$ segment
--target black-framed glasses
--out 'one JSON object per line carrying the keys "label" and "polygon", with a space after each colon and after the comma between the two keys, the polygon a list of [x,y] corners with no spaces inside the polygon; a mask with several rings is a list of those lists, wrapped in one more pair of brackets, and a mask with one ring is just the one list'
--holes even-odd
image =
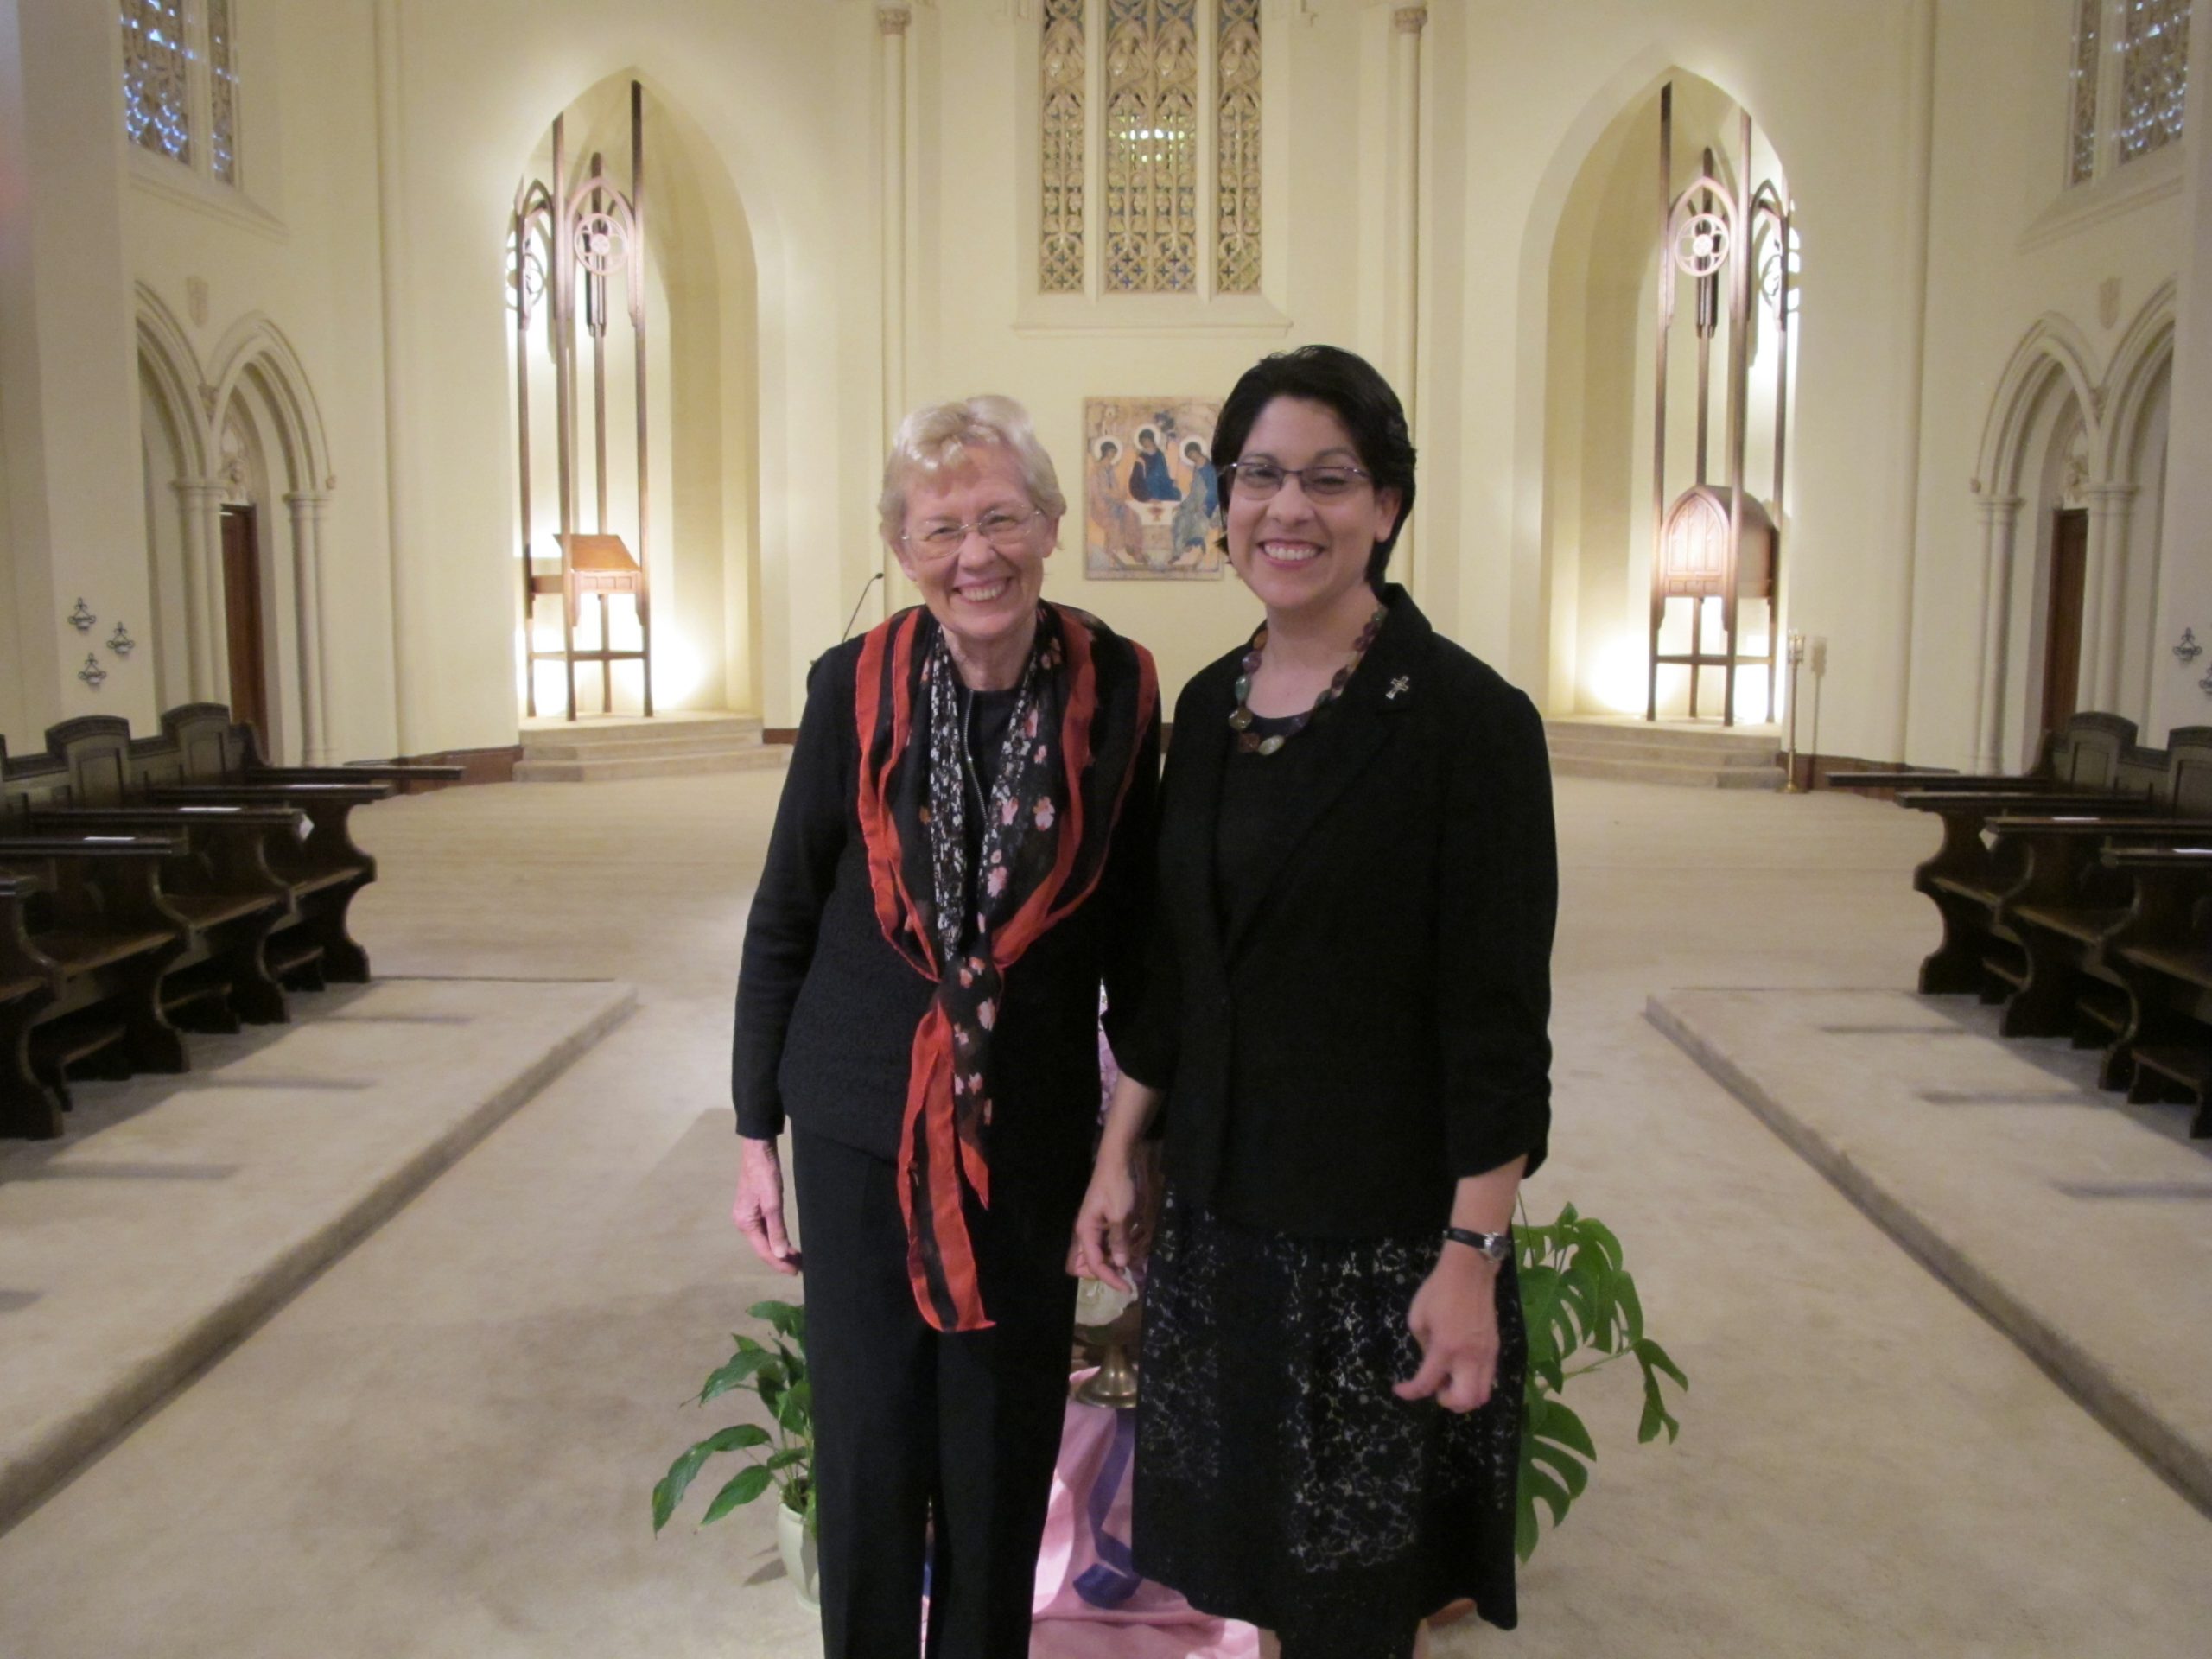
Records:
{"label": "black-framed glasses", "polygon": [[1362,481],[1372,482],[1372,475],[1358,467],[1340,463],[1318,464],[1301,468],[1286,467],[1269,460],[1236,462],[1224,469],[1230,474],[1233,490],[1254,499],[1268,499],[1278,493],[1287,478],[1297,477],[1305,494],[1311,499],[1327,501],[1341,499],[1352,492]]}
{"label": "black-framed glasses", "polygon": [[949,558],[957,553],[971,532],[980,533],[996,550],[1019,551],[1027,541],[1030,524],[1043,514],[1041,509],[1033,509],[1024,515],[995,509],[969,524],[935,524],[900,538],[930,561]]}

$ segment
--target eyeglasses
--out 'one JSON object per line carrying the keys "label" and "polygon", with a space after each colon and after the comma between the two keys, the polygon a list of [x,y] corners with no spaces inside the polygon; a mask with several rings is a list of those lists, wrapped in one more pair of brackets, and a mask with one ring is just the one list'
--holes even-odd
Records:
{"label": "eyeglasses", "polygon": [[986,513],[971,524],[938,524],[901,538],[928,560],[943,560],[956,555],[963,545],[971,531],[979,532],[990,545],[1001,551],[1020,550],[1025,544],[1031,522],[1042,516],[1042,509],[1033,509],[1024,516],[995,510]]}
{"label": "eyeglasses", "polygon": [[1280,491],[1287,477],[1298,478],[1304,493],[1311,499],[1326,501],[1340,499],[1351,493],[1362,480],[1371,482],[1372,475],[1360,467],[1342,464],[1325,464],[1300,468],[1285,467],[1269,460],[1233,463],[1224,470],[1230,473],[1233,490],[1255,499],[1271,498]]}

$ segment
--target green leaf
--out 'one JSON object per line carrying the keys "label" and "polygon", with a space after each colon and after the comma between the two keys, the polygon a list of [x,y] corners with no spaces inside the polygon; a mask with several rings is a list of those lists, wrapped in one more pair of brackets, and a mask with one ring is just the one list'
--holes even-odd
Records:
{"label": "green leaf", "polygon": [[1551,1509],[1553,1523],[1555,1527],[1562,1521],[1571,1500],[1566,1489],[1560,1483],[1531,1458],[1523,1464],[1522,1473],[1522,1488]]}
{"label": "green leaf", "polygon": [[1614,1297],[1622,1312],[1628,1339],[1632,1345],[1643,1341],[1644,1324],[1643,1309],[1632,1275],[1624,1268],[1616,1269],[1612,1276]]}
{"label": "green leaf", "polygon": [[1578,1413],[1560,1401],[1550,1399],[1544,1402],[1541,1414],[1529,1426],[1533,1435],[1559,1443],[1594,1461],[1598,1455],[1593,1440]]}
{"label": "green leaf", "polygon": [[766,1467],[756,1465],[742,1471],[721,1489],[708,1509],[701,1522],[702,1526],[717,1521],[736,1508],[756,1500],[771,1486],[772,1478]]}
{"label": "green leaf", "polygon": [[1689,1386],[1687,1377],[1656,1342],[1643,1338],[1634,1344],[1634,1351],[1638,1359],[1648,1369],[1662,1372],[1686,1391]]}
{"label": "green leaf", "polygon": [[1560,1276],[1554,1268],[1535,1266],[1520,1277],[1520,1292],[1529,1348],[1529,1363],[1534,1369],[1555,1364],[1562,1353],[1557,1340],[1554,1314],[1561,1292]]}
{"label": "green leaf", "polygon": [[804,1331],[804,1307],[785,1302],[769,1300],[753,1305],[748,1311],[752,1317],[766,1321],[779,1335],[803,1344]]}
{"label": "green leaf", "polygon": [[1556,1472],[1562,1481],[1570,1501],[1581,1496],[1587,1485],[1589,1476],[1586,1465],[1565,1448],[1550,1442],[1540,1440],[1533,1443],[1529,1450],[1531,1459],[1541,1462]]}
{"label": "green leaf", "polygon": [[709,1376],[698,1397],[698,1402],[703,1404],[746,1382],[766,1362],[768,1356],[756,1346],[753,1351],[741,1351]]}
{"label": "green leaf", "polygon": [[733,1335],[733,1340],[737,1351],[741,1353],[765,1352],[762,1344],[754,1338],[742,1335]]}
{"label": "green leaf", "polygon": [[664,1526],[708,1459],[719,1452],[767,1445],[771,1437],[757,1425],[745,1424],[727,1428],[690,1446],[676,1459],[663,1479],[653,1488],[652,1510],[656,1533]]}
{"label": "green leaf", "polygon": [[772,1471],[778,1471],[808,1461],[811,1456],[810,1449],[806,1447],[787,1447],[771,1455],[762,1466]]}
{"label": "green leaf", "polygon": [[785,1394],[776,1408],[776,1419],[779,1426],[795,1436],[804,1437],[810,1433],[810,1383],[803,1380],[793,1384]]}

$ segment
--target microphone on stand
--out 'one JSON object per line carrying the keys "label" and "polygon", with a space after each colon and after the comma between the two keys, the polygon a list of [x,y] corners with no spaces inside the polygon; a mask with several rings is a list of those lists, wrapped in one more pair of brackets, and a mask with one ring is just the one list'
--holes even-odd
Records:
{"label": "microphone on stand", "polygon": [[865,601],[871,586],[884,580],[883,572],[878,571],[871,575],[863,585],[861,592],[849,614],[839,643],[849,637],[850,631],[859,610]]}

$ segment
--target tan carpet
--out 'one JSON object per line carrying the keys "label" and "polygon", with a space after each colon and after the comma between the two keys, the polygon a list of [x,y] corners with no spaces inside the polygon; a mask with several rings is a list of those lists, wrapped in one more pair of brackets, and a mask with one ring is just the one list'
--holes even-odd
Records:
{"label": "tan carpet", "polygon": [[[780,778],[772,774],[562,789],[484,788],[392,802],[361,821],[388,876],[362,903],[362,928],[385,972],[607,976],[638,985],[640,1012],[119,1447],[0,1541],[0,1651],[10,1659],[440,1656],[804,1656],[814,1638],[774,1564],[766,1513],[651,1537],[649,1484],[708,1418],[680,1404],[770,1278],[745,1257],[724,1214],[734,1160],[725,1098],[728,997],[746,905]],[[1557,1015],[1559,1111],[1554,1160],[1529,1193],[1540,1217],[1569,1198],[1616,1224],[1654,1325],[1693,1378],[1679,1446],[1636,1447],[1633,1381],[1609,1373],[1584,1386],[1602,1455],[1590,1492],[1526,1573],[1520,1632],[1454,1627],[1438,1653],[1550,1656],[2197,1655],[2212,1624],[2212,1526],[1640,1017],[1650,992],[1686,986],[1900,987],[1932,937],[1932,915],[1905,886],[1931,835],[1926,822],[1878,804],[1563,780],[1559,791],[1567,874]]]}

